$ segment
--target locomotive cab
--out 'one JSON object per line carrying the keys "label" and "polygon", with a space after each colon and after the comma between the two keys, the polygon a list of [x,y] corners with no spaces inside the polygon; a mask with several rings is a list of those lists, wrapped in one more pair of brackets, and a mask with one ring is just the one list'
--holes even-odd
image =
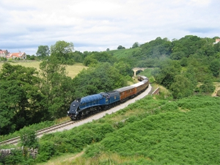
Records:
{"label": "locomotive cab", "polygon": [[69,111],[67,111],[67,115],[73,120],[76,120],[77,118],[79,108],[80,104],[80,100],[82,99],[77,99],[75,100],[71,103]]}

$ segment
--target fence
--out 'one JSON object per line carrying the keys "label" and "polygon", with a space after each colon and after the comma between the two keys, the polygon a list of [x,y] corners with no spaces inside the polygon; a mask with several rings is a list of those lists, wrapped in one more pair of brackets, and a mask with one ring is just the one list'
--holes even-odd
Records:
{"label": "fence", "polygon": [[160,89],[159,87],[155,89],[152,93],[152,95],[159,95]]}

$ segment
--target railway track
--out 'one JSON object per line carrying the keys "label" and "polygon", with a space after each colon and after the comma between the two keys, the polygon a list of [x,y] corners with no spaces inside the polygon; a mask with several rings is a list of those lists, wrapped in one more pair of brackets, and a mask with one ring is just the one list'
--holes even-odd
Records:
{"label": "railway track", "polygon": [[[95,120],[99,118],[92,118],[93,116],[97,116],[95,115],[100,113],[98,112],[96,113],[95,113],[89,116],[89,118],[82,118],[81,120],[73,121],[67,121],[53,126],[49,127],[36,131],[36,136],[39,137],[40,137],[47,133],[54,132],[54,131],[64,127],[72,125],[73,127],[75,122],[76,126],[77,125],[84,121],[86,122],[84,123],[88,122],[92,122],[90,121]],[[0,142],[0,145],[11,144],[15,145],[20,141],[20,137],[17,137],[13,138]],[[150,93],[151,93],[152,88],[149,84],[149,86],[146,92],[148,93],[146,94],[139,94],[144,96],[140,97],[142,98]],[[131,103],[135,102],[136,99],[134,98],[129,101],[126,102],[131,102]],[[105,114],[110,110],[105,111],[101,112],[101,113]],[[122,108],[118,108],[118,110],[123,108],[125,107],[120,107]],[[118,105],[121,106],[119,105],[123,106],[123,104]],[[112,110],[114,108],[113,106]],[[136,97],[138,97],[137,95]],[[86,121],[87,120],[89,121]]]}
{"label": "railway track", "polygon": [[[45,128],[37,131],[36,134],[37,137],[41,136],[46,133],[48,133],[57,129],[70,125],[76,122],[72,121],[67,121],[56,125]],[[0,145],[9,144],[16,144],[20,141],[20,137],[17,137],[13,138],[0,142]]]}

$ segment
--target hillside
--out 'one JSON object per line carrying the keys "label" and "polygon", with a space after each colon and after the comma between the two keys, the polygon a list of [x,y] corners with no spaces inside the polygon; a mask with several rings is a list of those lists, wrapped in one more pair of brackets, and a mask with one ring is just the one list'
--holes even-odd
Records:
{"label": "hillside", "polygon": [[125,49],[113,50],[109,51],[109,53],[118,58],[127,58],[132,57],[132,55],[136,54],[134,53],[139,53],[140,55],[141,48],[139,47],[135,48]]}
{"label": "hillside", "polygon": [[[108,115],[104,118],[66,132],[46,135],[39,141],[39,154],[36,160],[32,160],[27,154],[18,160],[28,164],[47,161],[58,156],[66,156],[63,164],[172,164],[220,164],[219,155],[219,135],[220,127],[219,122],[220,98],[215,96],[219,93],[220,71],[220,42],[214,43],[219,37],[209,38],[201,38],[190,34],[180,39],[170,41],[166,38],[159,38],[133,48],[126,49],[121,47],[116,50],[109,50],[102,52],[68,52],[64,54],[55,53],[41,62],[41,74],[38,74],[39,68],[39,62],[27,63],[20,64],[12,60],[8,63],[0,63],[0,84],[1,98],[0,107],[1,124],[0,141],[19,134],[18,130],[27,125],[33,131],[55,124],[53,122],[65,116],[71,102],[76,99],[105,91],[111,91],[134,82],[132,68],[137,67],[149,68],[140,73],[148,77],[153,87],[160,87],[160,97],[147,97],[112,115]],[[16,155],[8,158],[12,158],[16,159]]]}
{"label": "hillside", "polygon": [[150,97],[140,100],[115,114],[109,115],[104,118],[68,131],[51,135],[45,135],[40,141],[41,145],[49,143],[51,148],[53,145],[53,153],[47,149],[48,145],[44,145],[43,150],[48,150],[47,157],[40,153],[40,158],[48,159],[51,155],[59,155],[65,151],[65,153],[77,153],[84,150],[83,156],[73,157],[69,154],[62,160],[60,160],[60,164],[147,164],[220,164],[219,153],[219,149],[220,145],[219,140],[220,122],[219,124],[220,110],[220,99],[206,96],[195,96],[188,98],[179,100],[175,102],[161,99],[157,99]]}

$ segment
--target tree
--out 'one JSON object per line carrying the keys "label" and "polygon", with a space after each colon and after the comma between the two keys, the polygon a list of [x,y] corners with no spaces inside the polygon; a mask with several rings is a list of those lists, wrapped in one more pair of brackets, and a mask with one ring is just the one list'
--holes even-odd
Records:
{"label": "tree", "polygon": [[174,98],[177,99],[178,99],[189,96],[193,94],[193,87],[189,79],[188,80],[185,76],[181,75],[176,75],[174,79],[174,82],[171,84],[170,89],[172,92]]}
{"label": "tree", "polygon": [[21,145],[29,148],[36,148],[38,147],[38,143],[36,133],[34,130],[27,127],[26,127],[22,129],[20,133]]}
{"label": "tree", "polygon": [[94,65],[98,64],[98,60],[93,58],[92,56],[88,56],[84,59],[83,64],[86,66],[96,66]]}
{"label": "tree", "polygon": [[187,68],[186,72],[184,73],[184,77],[186,77],[189,81],[190,79],[190,82],[192,86],[193,89],[195,89],[198,83],[197,76],[196,77],[197,72],[196,74],[196,68],[191,65],[190,64]]}
{"label": "tree", "polygon": [[116,61],[116,58],[109,54],[110,53],[104,52],[94,52],[92,53],[85,58],[83,63],[85,63],[83,64],[87,66],[90,65],[95,65],[99,62],[108,62],[112,64]]}
{"label": "tree", "polygon": [[203,93],[210,93],[214,92],[215,88],[216,87],[212,84],[214,83],[210,81],[212,80],[208,79],[206,80],[205,80],[203,84],[199,87],[199,91]]}
{"label": "tree", "polygon": [[83,53],[80,52],[80,51],[76,51],[72,53],[71,54],[71,58],[72,56],[75,62],[78,62],[82,63],[83,61],[84,56]]}
{"label": "tree", "polygon": [[42,118],[46,118],[53,119],[65,116],[66,115],[66,111],[69,107],[69,105],[73,99],[74,91],[74,86],[73,86],[71,78],[66,76],[66,73],[65,66],[59,64],[58,58],[52,57],[46,61],[43,61],[40,65],[42,79],[41,86],[40,90],[45,97],[44,102],[44,111],[45,111],[42,117]]}
{"label": "tree", "polygon": [[49,56],[50,52],[49,47],[46,45],[41,45],[37,47],[39,48],[38,49],[36,53],[36,54],[40,59],[44,59],[44,58]]}
{"label": "tree", "polygon": [[[12,85],[12,81],[14,83],[13,87],[17,89],[16,90],[21,92],[22,94],[17,101],[17,102],[13,103],[17,106],[16,112],[16,116],[14,119],[14,123],[16,123],[16,129],[22,128],[25,125],[31,124],[40,120],[42,119],[36,116],[39,111],[41,110],[41,105],[42,107],[41,101],[43,97],[39,90],[40,81],[37,70],[34,68],[24,67],[20,65],[12,65],[6,62],[3,66],[2,71],[0,74],[0,81],[4,81],[7,82]],[[9,92],[8,95],[12,95]],[[8,86],[8,90],[10,89]],[[12,96],[8,96],[9,98]]]}
{"label": "tree", "polygon": [[188,62],[186,57],[183,57],[180,62],[181,66],[185,67],[185,65],[186,67]]}
{"label": "tree", "polygon": [[19,85],[19,83],[15,80],[9,81],[5,81],[1,80],[0,83],[0,106],[0,120],[1,118],[0,127],[0,135],[7,134],[11,132],[14,132],[16,128],[16,123],[14,120],[15,117],[19,110],[17,103],[19,103],[24,93],[23,92]]}
{"label": "tree", "polygon": [[119,72],[116,68],[112,67],[109,63],[100,63],[95,67],[89,68],[86,70],[84,70],[77,75],[73,80],[73,85],[75,88],[75,97],[82,97],[88,95],[97,93],[101,92],[105,92],[110,91],[117,88],[122,87],[126,85],[126,82],[124,78]]}
{"label": "tree", "polygon": [[[0,84],[1,101],[0,105],[1,113],[2,118],[1,121],[6,121],[1,126],[3,131],[3,126],[5,129],[9,129],[5,131],[10,131],[14,129],[20,129],[26,125],[31,124],[38,121],[42,120],[36,116],[40,110],[42,105],[40,100],[43,100],[43,95],[39,92],[40,78],[36,75],[39,75],[35,68],[29,68],[23,67],[19,65],[12,65],[8,63],[5,63],[0,74]],[[16,127],[13,126],[15,123]],[[8,110],[8,114],[6,113]],[[10,117],[7,115],[11,115]],[[9,125],[12,124],[12,126]]]}
{"label": "tree", "polygon": [[216,43],[218,44],[214,44],[214,51],[217,52],[215,53],[220,52],[220,42]]}
{"label": "tree", "polygon": [[120,62],[114,63],[114,67],[118,69],[120,74],[124,76],[132,76],[133,74],[133,72],[131,66],[127,63],[122,61],[118,61]]}
{"label": "tree", "polygon": [[0,57],[0,61],[7,61],[7,58],[4,57]]}
{"label": "tree", "polygon": [[185,56],[185,57],[189,57],[189,56],[194,54],[198,52],[198,50],[202,48],[202,47],[206,41],[196,36],[191,35],[187,35],[179,40],[174,41],[172,42],[173,46],[172,51],[173,49],[173,53],[176,52],[183,52]]}
{"label": "tree", "polygon": [[132,45],[132,49],[133,48],[139,47],[139,43],[137,42],[136,42]]}
{"label": "tree", "polygon": [[216,60],[213,60],[210,64],[209,68],[211,71],[214,77],[218,77],[218,76],[220,72],[220,61],[218,59],[214,59]]}
{"label": "tree", "polygon": [[73,52],[74,48],[73,44],[72,42],[58,41],[57,41],[54,46],[53,44],[51,47],[51,56],[52,56],[56,57],[59,61],[60,63],[64,64],[68,63],[68,65],[71,61],[73,64],[74,60],[72,59],[71,58],[71,53]]}
{"label": "tree", "polygon": [[36,56],[34,55],[26,55],[26,59],[29,60],[35,60],[36,58]]}
{"label": "tree", "polygon": [[205,45],[202,47],[202,51],[204,55],[209,56],[213,56],[215,52],[213,47],[210,43],[210,45]]}
{"label": "tree", "polygon": [[172,53],[170,57],[171,57],[171,59],[175,60],[179,60],[183,58],[184,56],[185,58],[185,56],[184,52],[180,51],[178,52],[176,52]]}
{"label": "tree", "polygon": [[120,50],[121,49],[125,49],[125,47],[124,47],[120,45],[119,45],[117,49]]}
{"label": "tree", "polygon": [[152,74],[154,75],[156,82],[160,84],[165,86],[167,88],[171,87],[170,86],[174,81],[174,77],[179,74],[180,74],[181,68],[179,62],[177,61],[167,60],[169,61],[164,62],[160,65],[159,69],[154,70]]}

